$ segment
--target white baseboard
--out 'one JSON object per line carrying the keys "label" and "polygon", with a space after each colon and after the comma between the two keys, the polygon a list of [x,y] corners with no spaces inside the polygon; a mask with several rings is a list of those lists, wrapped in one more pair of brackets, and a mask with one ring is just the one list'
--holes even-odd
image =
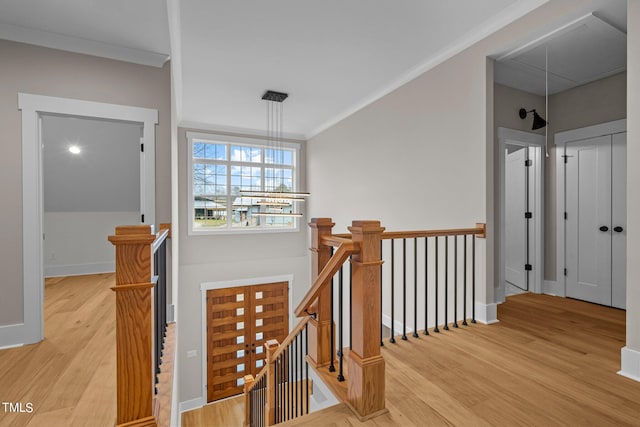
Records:
{"label": "white baseboard", "polygon": [[41,341],[44,337],[29,337],[29,328],[23,323],[17,324],[0,326],[0,350],[17,347],[29,344],[33,344]]}
{"label": "white baseboard", "polygon": [[[397,335],[402,334],[402,332],[403,326],[401,321],[395,320],[394,321],[394,334]],[[387,327],[391,329],[391,317],[385,314],[382,314],[382,324]],[[407,327],[405,334],[410,333],[408,332],[413,332],[413,329]]]}
{"label": "white baseboard", "polygon": [[557,296],[564,296],[564,292],[561,288],[561,282],[557,281],[553,281],[545,280],[543,283],[543,288],[542,293],[545,294]]}
{"label": "white baseboard", "polygon": [[476,303],[476,321],[483,324],[491,324],[499,322],[497,318],[497,303],[488,304]]}
{"label": "white baseboard", "polygon": [[618,374],[634,380],[640,382],[640,352],[629,348],[625,346],[621,350],[621,369]]}
{"label": "white baseboard", "polygon": [[53,266],[44,266],[44,273],[45,277],[50,277],[71,276],[91,274],[108,273],[115,271],[115,262],[107,262],[103,263],[97,263]]}
{"label": "white baseboard", "polygon": [[193,399],[182,402],[179,403],[179,411],[180,413],[203,407],[206,403],[206,401],[203,397],[199,397]]}

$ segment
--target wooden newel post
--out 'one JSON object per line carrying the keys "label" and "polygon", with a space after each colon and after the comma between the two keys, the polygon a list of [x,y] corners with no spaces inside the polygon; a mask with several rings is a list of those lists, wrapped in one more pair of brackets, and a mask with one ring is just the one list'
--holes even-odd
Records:
{"label": "wooden newel post", "polygon": [[[330,351],[330,341],[332,324],[331,319],[331,291],[330,286],[326,286],[319,296],[315,304],[314,311],[309,310],[310,313],[316,313],[316,318],[310,320],[308,325],[309,343],[309,359],[311,364],[317,367],[328,366],[333,356]],[[312,281],[316,279],[331,257],[331,247],[322,244],[322,237],[331,235],[334,224],[330,218],[313,218],[309,224],[311,231],[312,273]]]}
{"label": "wooden newel post", "polygon": [[152,317],[153,283],[150,282],[152,273],[152,246],[156,236],[151,233],[151,227],[146,225],[116,227],[116,234],[107,238],[116,247],[116,285],[113,289],[116,293],[116,334],[117,356],[117,425],[138,426],[157,426],[152,410],[154,379],[153,375],[152,342],[153,330]]}
{"label": "wooden newel post", "polygon": [[275,352],[279,347],[278,341],[274,339],[268,341],[264,344],[266,355],[266,361],[268,368],[266,379],[267,380],[266,391],[265,425],[270,426],[275,424],[275,390],[276,386],[275,381],[275,359],[273,356]]}
{"label": "wooden newel post", "polygon": [[353,241],[359,243],[360,251],[352,256],[352,347],[348,359],[348,385],[347,404],[352,407],[362,420],[373,417],[385,412],[385,363],[380,351],[381,308],[380,304],[381,282],[380,266],[382,262],[380,245],[383,228],[378,221],[353,221],[350,229]]}
{"label": "wooden newel post", "polygon": [[251,427],[251,408],[250,403],[251,405],[250,389],[254,381],[254,377],[251,375],[244,375],[244,386],[245,408],[245,420],[244,427]]}

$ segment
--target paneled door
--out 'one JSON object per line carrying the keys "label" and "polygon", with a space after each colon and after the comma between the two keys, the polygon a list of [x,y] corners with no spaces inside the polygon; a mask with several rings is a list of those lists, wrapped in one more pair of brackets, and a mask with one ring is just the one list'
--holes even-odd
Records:
{"label": "paneled door", "polygon": [[614,134],[584,140],[567,145],[565,170],[566,176],[566,288],[567,296],[600,304],[624,308],[626,288],[626,134]]}
{"label": "paneled door", "polygon": [[243,393],[243,376],[248,375],[257,375],[264,365],[265,359],[263,344],[270,339],[276,339],[281,343],[288,334],[288,282],[274,283],[207,290],[207,398],[208,402]]}

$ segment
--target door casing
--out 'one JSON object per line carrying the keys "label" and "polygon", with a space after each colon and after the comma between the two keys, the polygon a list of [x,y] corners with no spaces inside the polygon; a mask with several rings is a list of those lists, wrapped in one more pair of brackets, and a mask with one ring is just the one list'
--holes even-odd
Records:
{"label": "door casing", "polygon": [[155,126],[158,122],[158,112],[154,109],[23,93],[18,93],[18,108],[21,112],[22,124],[22,154],[23,234],[22,238],[23,250],[23,323],[0,327],[0,347],[9,347],[39,342],[43,339],[44,321],[43,314],[44,290],[43,243],[43,188],[42,175],[41,114],[55,114],[139,123],[143,124],[143,137],[145,148],[141,165],[141,210],[145,215],[145,224],[155,224]]}
{"label": "door casing", "polygon": [[535,148],[534,155],[529,157],[533,162],[533,174],[529,180],[531,190],[529,195],[530,207],[533,213],[530,236],[529,258],[533,268],[529,273],[529,291],[541,294],[544,277],[544,260],[543,256],[544,240],[543,228],[544,224],[544,162],[542,156],[542,152],[545,140],[543,135],[500,127],[497,132],[498,138],[498,153],[499,191],[498,196],[501,215],[499,220],[500,240],[498,251],[498,287],[496,291],[496,302],[500,303],[505,300],[505,249],[506,245],[505,236],[505,161],[504,151],[507,145],[516,145]]}

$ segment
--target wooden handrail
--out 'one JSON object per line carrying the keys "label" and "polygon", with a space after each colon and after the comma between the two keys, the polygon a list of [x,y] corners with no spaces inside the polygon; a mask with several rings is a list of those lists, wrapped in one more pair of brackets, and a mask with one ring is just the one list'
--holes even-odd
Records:
{"label": "wooden handrail", "polygon": [[312,316],[304,316],[298,324],[289,334],[283,341],[273,355],[274,360],[276,358],[288,347],[298,334],[301,331],[305,328],[310,319],[312,319]]}
{"label": "wooden handrail", "polygon": [[342,236],[337,235],[323,236],[321,240],[322,244],[328,246],[335,247],[339,247],[341,244],[350,242],[352,240],[350,234]]}
{"label": "wooden handrail", "polygon": [[340,244],[327,265],[322,270],[316,279],[314,283],[296,309],[295,313],[297,317],[301,317],[307,314],[306,311],[316,299],[325,286],[327,286],[331,279],[339,270],[350,255],[359,252],[359,246],[351,240],[345,240],[345,241]]}
{"label": "wooden handrail", "polygon": [[[381,239],[395,239],[410,238],[433,237],[463,235],[476,235],[481,238],[486,237],[486,224],[477,223],[475,228],[470,228],[443,229],[427,230],[397,231],[383,232]],[[334,234],[332,236],[323,238],[323,243],[334,241],[339,241],[342,239],[350,239],[352,234],[346,233]]]}

